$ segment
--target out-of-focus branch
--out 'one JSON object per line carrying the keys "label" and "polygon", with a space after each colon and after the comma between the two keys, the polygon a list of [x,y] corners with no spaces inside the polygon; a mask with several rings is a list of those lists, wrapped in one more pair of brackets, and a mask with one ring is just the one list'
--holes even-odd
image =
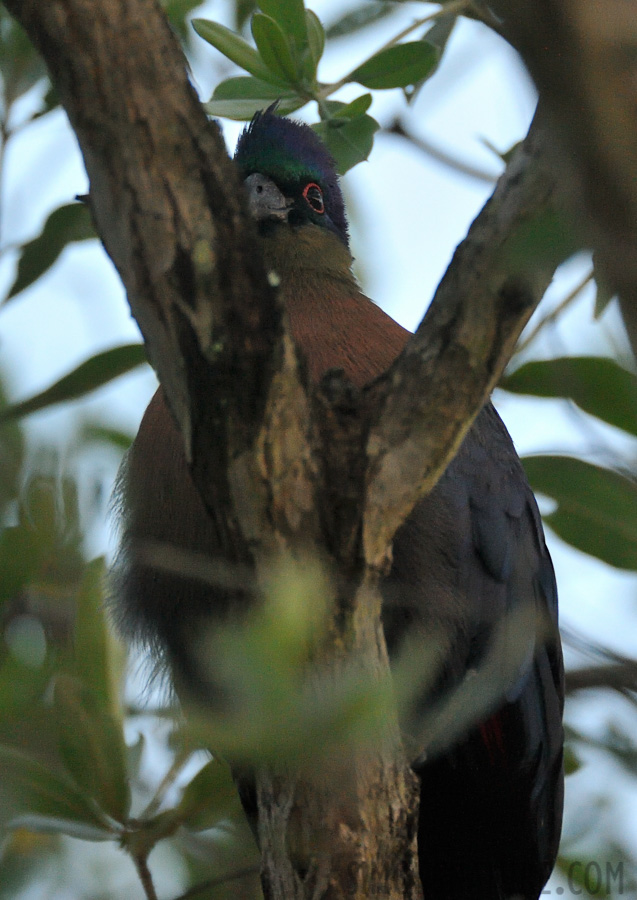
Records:
{"label": "out-of-focus branch", "polygon": [[591,666],[573,670],[566,673],[566,693],[570,695],[581,690],[600,688],[610,688],[621,692],[630,691],[637,691],[637,661],[626,659],[621,662],[600,666]]}
{"label": "out-of-focus branch", "polygon": [[462,160],[437,146],[429,140],[408,131],[399,119],[395,119],[391,124],[383,129],[384,133],[399,136],[426,155],[450,169],[454,172],[465,176],[469,178],[494,185],[498,177],[487,172]]}
{"label": "out-of-focus branch", "polygon": [[556,307],[544,316],[523,340],[519,342],[516,348],[516,354],[521,354],[535,339],[546,326],[557,321],[562,314],[579,296],[582,290],[592,281],[594,276],[592,271],[589,271],[567,295],[560,301]]}
{"label": "out-of-focus branch", "polygon": [[503,32],[520,52],[537,85],[548,112],[551,130],[556,139],[554,165],[582,224],[586,226],[589,238],[608,282],[618,294],[633,348],[637,352],[637,17],[635,4],[626,0],[606,0],[603,5],[595,0],[489,0],[487,5],[501,17]]}

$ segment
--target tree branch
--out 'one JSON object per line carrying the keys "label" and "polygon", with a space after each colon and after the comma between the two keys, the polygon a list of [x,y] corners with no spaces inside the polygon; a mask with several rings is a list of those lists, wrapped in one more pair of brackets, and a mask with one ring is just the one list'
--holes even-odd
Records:
{"label": "tree branch", "polygon": [[528,135],[499,180],[494,193],[472,225],[466,239],[459,246],[420,327],[386,377],[373,391],[376,407],[368,444],[368,491],[364,525],[365,557],[370,564],[381,565],[388,543],[419,497],[431,490],[448,465],[509,360],[518,337],[551,280],[555,268],[566,256],[564,245],[544,248],[540,257],[530,241],[530,234],[554,217],[555,181],[551,170],[539,111]]}
{"label": "tree branch", "polygon": [[610,688],[621,692],[630,691],[637,692],[637,661],[626,658],[620,662],[601,666],[597,665],[571,670],[566,673],[566,693],[569,695],[581,690],[601,688]]}
{"label": "tree branch", "polygon": [[[251,481],[254,505],[268,503],[258,460],[247,460],[265,421],[276,420],[283,396],[288,405],[293,394],[298,415],[303,419],[304,394],[296,376],[296,357],[282,328],[282,312],[267,279],[235,169],[228,157],[217,125],[208,121],[188,79],[181,51],[156,0],[113,0],[97,4],[89,0],[11,0],[6,6],[21,22],[42,53],[80,143],[90,181],[90,201],[98,230],[127,290],[129,300],[185,443],[186,453],[205,501],[215,516],[224,550],[236,556],[246,540],[246,528],[236,504],[237,478]],[[269,433],[275,459],[288,458],[285,434]],[[297,460],[307,458],[295,445]]]}
{"label": "tree branch", "polygon": [[[258,252],[253,224],[247,218],[242,189],[215,125],[208,122],[186,78],[184,60],[155,0],[47,0],[10,0],[7,5],[42,52],[80,143],[91,184],[91,204],[101,237],[120,274],[185,443],[193,476],[217,526],[222,550],[231,559],[252,559],[258,583],[273,555],[299,545],[325,559],[321,512],[329,506],[331,493],[323,483],[326,472],[317,462],[342,418],[337,408],[313,424],[307,392],[299,377],[296,354]],[[351,747],[352,790],[337,791],[324,774],[300,779],[296,773],[263,771],[258,778],[264,892],[267,898],[312,897],[318,879],[329,881],[334,897],[363,898],[372,893],[394,900],[418,900],[421,894],[416,851],[417,781],[402,750],[396,716],[390,712],[374,753]],[[381,628],[377,577],[351,582],[331,603],[333,626],[324,651],[337,681],[353,659],[366,684],[388,680],[388,661]],[[336,466],[357,451],[363,460],[360,422],[349,437],[334,440]],[[359,541],[349,541],[349,559],[358,555]],[[290,848],[289,835],[299,835],[298,847]],[[351,530],[352,511],[347,512],[344,527]]]}

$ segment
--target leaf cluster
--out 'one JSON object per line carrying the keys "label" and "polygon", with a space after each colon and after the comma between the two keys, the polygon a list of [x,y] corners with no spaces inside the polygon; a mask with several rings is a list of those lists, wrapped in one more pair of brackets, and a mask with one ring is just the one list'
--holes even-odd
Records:
{"label": "leaf cluster", "polygon": [[[618,568],[637,571],[637,487],[632,473],[626,468],[602,466],[567,455],[550,454],[527,457],[522,461],[533,490],[556,501],[557,508],[544,516],[545,522],[565,541],[580,550]],[[563,357],[551,360],[527,362],[502,379],[500,387],[512,393],[566,401],[584,413],[621,430],[627,436],[637,437],[637,374],[609,358],[593,357]]]}
{"label": "leaf cluster", "polygon": [[[374,91],[401,88],[411,101],[420,88],[435,73],[458,13],[443,10],[421,18],[390,40],[371,56],[335,82],[325,83],[318,80],[318,68],[326,47],[326,30],[314,11],[304,8],[303,0],[263,0],[251,17],[250,27],[254,46],[239,33],[216,22],[202,19],[192,20],[196,32],[248,75],[231,77],[218,84],[205,108],[212,115],[247,121],[259,110],[276,102],[281,115],[292,113],[314,100],[321,120],[313,126],[328,146],[341,175],[369,156],[379,123],[367,113],[373,99],[371,93],[362,93],[348,103],[328,99],[345,85],[356,84]],[[390,13],[392,4],[369,5],[374,7],[372,16],[362,6],[358,16],[351,14],[332,29],[333,36],[348,34]],[[419,39],[406,41],[401,40],[416,30],[421,32]]]}
{"label": "leaf cluster", "polygon": [[[14,844],[19,834],[64,835],[92,842],[111,842],[129,854],[137,867],[144,866],[150,853],[160,840],[179,840],[187,847],[185,836],[213,832],[223,823],[229,834],[218,833],[212,841],[234,842],[232,823],[241,819],[238,797],[227,766],[218,758],[209,759],[188,781],[181,777],[178,800],[166,800],[194,749],[191,739],[174,724],[179,737],[171,769],[152,792],[141,812],[133,810],[148,791],[145,786],[143,740],[129,748],[125,731],[132,717],[122,702],[125,650],[115,638],[106,616],[106,572],[103,558],[86,562],[81,545],[80,516],[74,482],[43,474],[33,479],[20,502],[18,524],[3,529],[0,541],[0,570],[8,575],[0,600],[0,620],[4,625],[0,651],[0,829],[13,836],[0,863],[0,880],[11,877]],[[247,853],[237,844],[238,855]]]}

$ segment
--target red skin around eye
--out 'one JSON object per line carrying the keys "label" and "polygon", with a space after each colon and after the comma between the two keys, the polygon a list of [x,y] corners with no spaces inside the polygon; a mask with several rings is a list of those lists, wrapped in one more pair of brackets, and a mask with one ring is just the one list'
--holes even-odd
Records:
{"label": "red skin around eye", "polygon": [[[323,214],[324,210],[322,189],[315,183],[308,183],[303,190],[303,196],[315,212]],[[314,205],[318,200],[318,198],[309,198],[308,195],[309,191],[314,188],[320,195],[320,208]]]}

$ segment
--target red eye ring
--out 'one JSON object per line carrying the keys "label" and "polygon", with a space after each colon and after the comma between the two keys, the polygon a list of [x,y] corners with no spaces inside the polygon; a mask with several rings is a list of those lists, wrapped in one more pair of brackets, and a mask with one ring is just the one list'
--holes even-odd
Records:
{"label": "red eye ring", "polygon": [[317,213],[322,214],[325,212],[322,188],[318,184],[311,182],[306,185],[303,191],[303,196],[312,209]]}

